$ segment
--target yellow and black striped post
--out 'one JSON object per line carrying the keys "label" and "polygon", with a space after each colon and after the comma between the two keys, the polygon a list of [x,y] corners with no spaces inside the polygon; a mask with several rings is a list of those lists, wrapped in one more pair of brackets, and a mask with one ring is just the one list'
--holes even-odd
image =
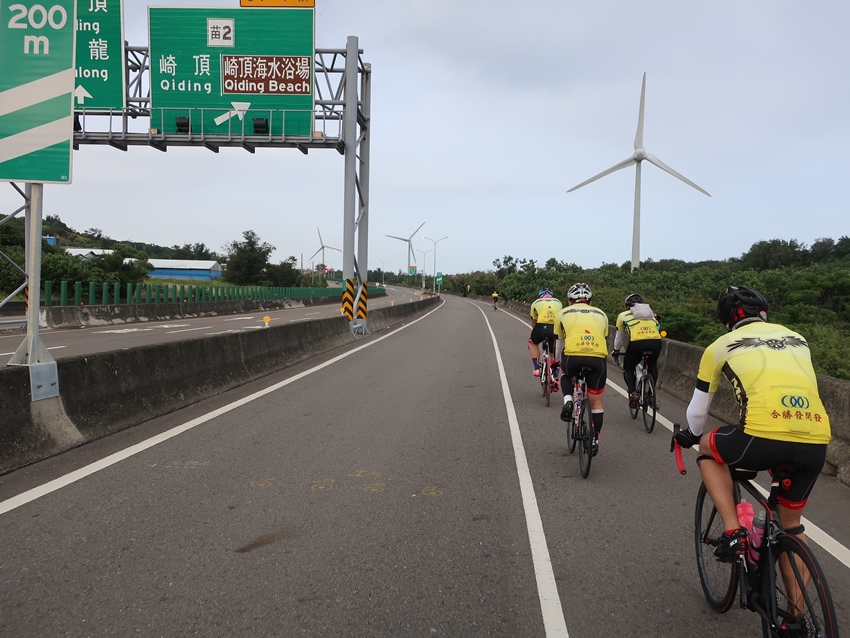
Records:
{"label": "yellow and black striped post", "polygon": [[368,284],[364,280],[358,302],[356,312],[356,317],[359,319],[367,319],[367,310]]}
{"label": "yellow and black striped post", "polygon": [[349,321],[352,321],[354,317],[354,307],[355,285],[354,279],[346,279],[346,286],[342,296],[342,313],[347,317]]}

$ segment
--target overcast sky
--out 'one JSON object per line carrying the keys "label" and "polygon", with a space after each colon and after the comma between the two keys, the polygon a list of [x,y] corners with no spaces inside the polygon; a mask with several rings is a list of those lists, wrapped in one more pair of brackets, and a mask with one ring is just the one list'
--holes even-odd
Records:
{"label": "overcast sky", "polygon": [[[437,271],[455,273],[493,269],[493,260],[508,255],[544,262],[551,257],[590,268],[631,260],[635,168],[626,168],[573,192],[566,190],[632,155],[643,72],[647,73],[644,147],[655,156],[712,194],[708,197],[645,161],[643,167],[640,259],[706,260],[741,256],[756,241],[777,238],[812,244],[817,238],[849,235],[847,161],[850,91],[850,4],[837,0],[813,3],[785,0],[690,2],[667,0],[577,2],[552,0],[523,3],[500,0],[316,0],[316,47],[344,49],[348,35],[358,37],[364,60],[372,64],[372,102],[369,267],[396,271],[407,267],[407,245],[384,235],[407,236],[425,221],[413,244],[420,251],[434,248],[422,235],[438,240]],[[327,245],[343,247],[343,157],[334,151],[258,150],[222,149],[218,155],[202,149],[172,148],[166,153],[136,146],[125,153],[108,147],[84,146],[74,154],[73,185],[46,185],[44,214],[56,214],[75,229],[99,228],[110,237],[170,246],[200,242],[217,251],[249,229],[277,248],[273,261],[293,255],[306,262],[319,247],[318,226]],[[148,45],[145,1],[125,0],[125,33],[130,45]],[[238,6],[238,1],[160,2],[153,6]],[[16,202],[7,186],[1,188],[2,213]],[[328,263],[341,269],[342,255],[328,252]],[[424,257],[426,273],[433,271],[433,252]]]}

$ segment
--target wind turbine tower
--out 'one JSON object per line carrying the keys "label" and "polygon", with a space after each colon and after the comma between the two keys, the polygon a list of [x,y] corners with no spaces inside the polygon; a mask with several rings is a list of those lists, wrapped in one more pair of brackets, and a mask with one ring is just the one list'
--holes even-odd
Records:
{"label": "wind turbine tower", "polygon": [[424,221],[410,236],[406,238],[402,237],[387,235],[385,236],[392,238],[402,241],[406,242],[408,245],[408,274],[410,271],[411,261],[411,257],[415,265],[416,260],[412,243],[412,239],[425,223]]}
{"label": "wind turbine tower", "polygon": [[667,165],[654,155],[647,153],[643,144],[646,74],[644,72],[642,84],[637,131],[635,138],[633,155],[626,159],[566,191],[571,192],[614,172],[632,165],[636,165],[633,230],[631,265],[632,271],[639,266],[640,240],[640,210],[641,188],[641,167],[642,161],[646,160],[699,191],[710,197],[708,192]]}

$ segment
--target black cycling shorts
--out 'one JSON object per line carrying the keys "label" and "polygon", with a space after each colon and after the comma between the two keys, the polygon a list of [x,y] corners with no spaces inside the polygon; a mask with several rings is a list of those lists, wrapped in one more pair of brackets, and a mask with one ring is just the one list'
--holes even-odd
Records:
{"label": "black cycling shorts", "polygon": [[563,356],[561,362],[561,370],[569,377],[576,375],[582,367],[589,367],[593,369],[586,377],[587,388],[589,394],[602,394],[605,388],[607,377],[607,363],[605,358],[601,357],[579,356],[571,355],[569,356]]}
{"label": "black cycling shorts", "polygon": [[773,440],[749,435],[744,432],[737,425],[720,426],[709,434],[709,443],[715,460],[734,468],[762,471],[791,466],[796,468],[790,476],[791,484],[789,488],[780,492],[779,499],[780,504],[789,509],[798,510],[803,508],[825,463],[827,450],[827,445]]}
{"label": "black cycling shorts", "polygon": [[554,347],[556,338],[554,331],[554,324],[537,323],[533,328],[530,337],[532,343],[538,345],[545,340],[549,340],[550,348],[554,356]]}

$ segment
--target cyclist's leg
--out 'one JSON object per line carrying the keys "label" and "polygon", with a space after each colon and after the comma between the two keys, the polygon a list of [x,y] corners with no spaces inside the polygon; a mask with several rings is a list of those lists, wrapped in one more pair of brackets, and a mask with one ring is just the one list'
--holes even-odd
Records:
{"label": "cyclist's leg", "polygon": [[533,327],[529,340],[529,347],[531,354],[533,367],[535,376],[539,376],[539,365],[540,349],[539,345],[545,337],[545,332],[543,329],[543,324],[538,323]]}
{"label": "cyclist's leg", "polygon": [[635,368],[642,358],[642,350],[638,347],[636,347],[634,342],[630,342],[624,354],[623,361],[623,374],[627,389],[630,395],[636,391],[636,377]]}
{"label": "cyclist's leg", "polygon": [[607,362],[605,358],[597,357],[586,357],[583,364],[593,366],[593,371],[586,377],[588,392],[588,398],[591,411],[591,419],[597,438],[598,438],[602,428],[604,416],[603,399],[607,377]]}
{"label": "cyclist's leg", "polygon": [[647,362],[647,368],[649,373],[653,380],[655,386],[657,387],[658,377],[658,361],[662,347],[662,339],[651,339],[638,342],[641,344],[645,344],[641,351],[651,351],[652,353]]}
{"label": "cyclist's leg", "polygon": [[[698,460],[701,476],[714,504],[724,523],[724,530],[728,533],[735,531],[741,527],[738,519],[732,479],[729,468],[716,450],[716,438],[719,433],[722,443],[728,436],[740,431],[734,426],[721,426],[707,435],[703,435],[699,445],[699,451],[703,456]],[[731,446],[723,445],[724,452]]]}

